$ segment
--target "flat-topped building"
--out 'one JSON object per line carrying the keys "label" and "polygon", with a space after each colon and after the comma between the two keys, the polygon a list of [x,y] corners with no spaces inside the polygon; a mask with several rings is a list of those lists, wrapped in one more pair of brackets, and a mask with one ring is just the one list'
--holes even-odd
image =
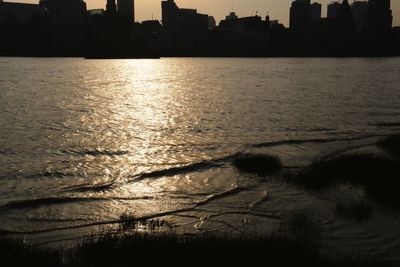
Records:
{"label": "flat-topped building", "polygon": [[48,16],[48,11],[44,8],[37,4],[16,3],[10,2],[5,2],[0,0],[0,23],[7,20],[11,23],[20,24],[18,25],[24,24],[28,24],[32,22],[32,20],[41,16]]}
{"label": "flat-topped building", "polygon": [[162,9],[162,24],[164,29],[168,32],[178,32],[182,31],[189,32],[196,32],[207,31],[209,27],[209,20],[208,15],[201,14],[197,13],[196,9],[179,8],[176,3],[172,0],[161,1]]}
{"label": "flat-topped building", "polygon": [[117,12],[119,16],[127,17],[130,21],[134,22],[135,20],[135,0],[117,0]]}
{"label": "flat-topped building", "polygon": [[61,22],[83,22],[85,18],[87,13],[87,9],[86,4],[83,0],[40,0],[39,4],[48,10],[54,20]]}

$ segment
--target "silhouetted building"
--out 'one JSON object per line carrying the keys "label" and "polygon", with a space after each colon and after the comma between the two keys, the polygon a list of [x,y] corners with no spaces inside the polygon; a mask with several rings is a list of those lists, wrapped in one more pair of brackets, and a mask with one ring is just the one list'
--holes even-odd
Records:
{"label": "silhouetted building", "polygon": [[239,18],[237,16],[236,19],[230,16],[226,17],[227,19],[220,21],[219,28],[220,30],[229,31],[240,31],[244,32],[255,31],[263,31],[268,30],[270,25],[269,16],[267,16],[265,21],[263,21],[261,17],[257,15],[255,16]]}
{"label": "silhouetted building", "polygon": [[93,14],[90,18],[87,28],[87,51],[85,56],[88,58],[155,58],[159,57],[161,42],[161,24],[157,20],[147,21],[140,23],[134,23],[134,0],[117,1],[117,6],[115,0],[107,0],[105,15],[97,14]]}
{"label": "silhouetted building", "polygon": [[0,22],[6,22],[10,24],[20,24],[27,25],[32,23],[36,19],[48,15],[48,11],[44,8],[36,4],[14,3],[10,2],[6,2],[0,1]]}
{"label": "silhouetted building", "polygon": [[135,0],[117,0],[117,11],[119,16],[122,16],[127,18],[131,21],[134,22],[135,20]]}
{"label": "silhouetted building", "polygon": [[382,49],[387,46],[387,44],[390,40],[390,35],[392,27],[392,20],[393,20],[390,0],[370,0],[367,6],[366,29],[366,40],[368,47],[376,49]]}
{"label": "silhouetted building", "polygon": [[207,38],[209,26],[209,19],[208,15],[197,13],[196,9],[179,8],[173,0],[161,1],[162,12],[163,40],[162,48],[169,54],[178,55],[186,55],[199,53],[200,48]]}
{"label": "silhouetted building", "polygon": [[290,29],[296,29],[294,30],[307,28],[310,25],[311,21],[311,9],[310,0],[295,0],[294,2],[293,0],[290,10]]}
{"label": "silhouetted building", "polygon": [[365,21],[367,13],[367,1],[355,1],[351,4],[351,8],[353,15],[354,21],[356,25],[357,31],[361,32],[362,31],[364,30],[365,26]]}
{"label": "silhouetted building", "polygon": [[334,43],[335,45],[336,51],[342,55],[352,55],[360,49],[357,46],[357,34],[356,27],[351,9],[348,0],[343,0],[342,4],[341,4],[336,16],[335,23],[335,39]]}
{"label": "silhouetted building", "polygon": [[87,10],[86,3],[82,0],[40,0],[40,5],[46,8],[49,12],[51,19],[47,26],[47,36],[44,37],[48,40],[47,50],[50,55],[59,56],[83,56],[86,49],[86,34]]}
{"label": "silhouetted building", "polygon": [[354,22],[354,20],[351,8],[349,4],[348,0],[343,0],[342,4],[341,4],[336,17],[337,21],[344,27],[349,28],[353,28],[355,27]]}
{"label": "silhouetted building", "polygon": [[157,20],[146,20],[148,21],[143,21],[141,24],[143,30],[147,32],[157,33],[161,32],[162,28],[161,23]]}
{"label": "silhouetted building", "polygon": [[149,52],[150,50],[150,44],[147,44],[147,34],[141,32],[141,26],[135,24],[129,19],[122,16],[118,16],[114,14],[107,13],[104,15],[93,15],[90,20],[87,32],[88,37],[87,46],[88,48],[85,56],[88,58],[136,58],[149,57],[154,54]]}
{"label": "silhouetted building", "polygon": [[322,9],[322,5],[319,3],[312,3],[311,6],[311,22],[316,23],[314,22],[319,22],[321,19]]}
{"label": "silhouetted building", "polygon": [[53,20],[59,22],[82,22],[86,19],[87,10],[86,3],[81,0],[40,0],[40,5],[48,10]]}
{"label": "silhouetted building", "polygon": [[337,3],[331,3],[331,7],[335,8],[334,14],[331,9],[330,18],[323,18],[320,22],[313,25],[312,34],[312,50],[308,50],[312,55],[331,56],[352,56],[363,55],[362,47],[359,46],[359,36],[357,33],[351,9],[348,0],[344,0],[339,4],[338,8],[336,7]]}
{"label": "silhouetted building", "polygon": [[163,28],[167,31],[172,31],[178,28],[180,23],[179,20],[179,8],[173,0],[166,0],[168,1],[163,1],[161,2],[162,10],[162,24]]}
{"label": "silhouetted building", "polygon": [[30,4],[16,3],[0,2],[0,56],[40,56],[45,54],[45,48],[47,45],[46,38],[46,31],[45,27],[47,23],[48,11],[44,8],[38,5]]}
{"label": "silhouetted building", "polygon": [[292,2],[290,10],[290,20],[291,46],[291,50],[297,53],[302,53],[305,51],[311,50],[313,45],[312,43],[311,28],[312,28],[311,13],[312,9],[311,8],[310,0],[296,0]]}
{"label": "silhouetted building", "polygon": [[330,19],[334,19],[336,18],[341,5],[341,3],[336,1],[336,2],[329,3],[327,7],[327,18]]}
{"label": "silhouetted building", "polygon": [[181,30],[182,27],[181,22],[181,17],[180,9],[173,0],[169,0],[165,1],[162,1],[162,24],[163,28],[167,31],[174,31]]}
{"label": "silhouetted building", "polygon": [[264,21],[259,15],[248,17],[238,18],[235,13],[232,12],[225,20],[220,21],[219,25],[217,28],[221,35],[224,39],[220,47],[226,53],[232,55],[234,54],[246,56],[259,55],[265,55],[272,52],[270,50],[271,33],[270,20],[268,15]]}
{"label": "silhouetted building", "polygon": [[117,11],[117,8],[115,0],[107,0],[106,9],[106,14],[109,15],[115,15]]}
{"label": "silhouetted building", "polygon": [[280,20],[270,20],[270,28],[273,29],[285,30],[286,29],[284,25],[283,24],[278,21]]}
{"label": "silhouetted building", "polygon": [[91,16],[96,15],[104,15],[105,11],[104,9],[91,9],[93,10],[88,10],[88,14]]}
{"label": "silhouetted building", "polygon": [[197,13],[197,9],[180,9],[181,27],[184,31],[195,31],[204,32],[208,30],[208,15],[201,14]]}
{"label": "silhouetted building", "polygon": [[400,51],[400,27],[395,27],[393,28],[394,42],[394,50],[396,51]]}
{"label": "silhouetted building", "polygon": [[226,21],[231,20],[237,20],[238,18],[238,17],[235,12],[231,12],[228,16],[227,15],[225,19]]}
{"label": "silhouetted building", "polygon": [[162,1],[162,23],[165,30],[170,32],[189,31],[195,32],[198,31],[203,31],[203,32],[208,30],[208,15],[199,14],[196,9],[187,9],[179,8],[173,0]]}
{"label": "silhouetted building", "polygon": [[0,5],[1,13],[5,13],[5,21],[1,27],[0,32],[0,53],[8,55],[31,56],[83,56],[85,50],[86,26],[86,3],[80,0],[42,0],[39,5],[33,5],[17,3],[8,3],[2,2]]}
{"label": "silhouetted building", "polygon": [[162,26],[159,20],[147,20],[147,21],[143,21],[140,25],[140,36],[138,36],[138,37],[142,43],[144,48],[146,48],[147,52],[145,52],[149,55],[156,56],[161,54],[161,38]]}
{"label": "silhouetted building", "polygon": [[214,30],[216,27],[216,21],[214,17],[213,16],[209,16],[208,19],[208,29],[210,30]]}

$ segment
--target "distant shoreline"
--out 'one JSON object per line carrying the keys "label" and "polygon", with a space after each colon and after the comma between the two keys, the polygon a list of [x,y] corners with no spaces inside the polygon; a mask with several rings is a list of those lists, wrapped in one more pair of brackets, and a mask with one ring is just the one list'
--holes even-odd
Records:
{"label": "distant shoreline", "polygon": [[260,56],[242,55],[244,56],[237,55],[229,56],[223,55],[219,56],[213,55],[208,56],[204,55],[179,55],[161,56],[139,57],[106,57],[108,56],[100,57],[70,56],[32,56],[20,55],[16,56],[14,55],[0,55],[0,58],[39,58],[48,59],[55,58],[53,59],[60,58],[79,58],[89,60],[106,60],[108,59],[113,60],[118,59],[122,60],[131,59],[153,59],[176,58],[223,58],[227,59],[234,58],[250,58],[254,59],[259,58],[263,59],[272,58],[324,58],[328,59],[341,58],[396,58],[400,57],[400,54],[394,54],[392,55],[367,55],[363,56],[357,55],[328,56],[323,56],[309,55],[305,56],[297,55],[290,55],[284,56],[280,55],[272,56]]}

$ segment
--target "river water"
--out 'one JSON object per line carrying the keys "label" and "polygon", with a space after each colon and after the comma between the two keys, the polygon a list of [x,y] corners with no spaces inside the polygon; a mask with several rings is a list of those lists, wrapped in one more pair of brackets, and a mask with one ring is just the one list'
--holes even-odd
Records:
{"label": "river water", "polygon": [[268,152],[280,156],[286,169],[305,167],[313,161],[335,153],[373,144],[379,137],[400,131],[400,58],[374,59],[290,59],[209,59],[111,60],[0,58],[0,229],[17,234],[36,244],[76,240],[112,226],[124,213],[137,217],[161,218],[175,224],[182,232],[199,233],[210,231],[257,234],[271,232],[279,226],[285,216],[297,210],[310,210],[333,236],[330,248],[334,253],[366,254],[396,261],[400,260],[400,217],[398,213],[379,208],[368,222],[360,225],[336,219],[333,214],[336,201],[343,197],[343,192],[312,193],[290,185],[275,177],[261,177],[240,173],[231,165],[230,157],[239,152]]}

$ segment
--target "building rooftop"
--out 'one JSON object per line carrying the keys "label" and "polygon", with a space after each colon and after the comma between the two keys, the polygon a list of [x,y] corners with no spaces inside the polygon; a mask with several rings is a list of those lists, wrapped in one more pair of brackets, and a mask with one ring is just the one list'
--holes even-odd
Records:
{"label": "building rooftop", "polygon": [[36,16],[47,15],[48,11],[44,8],[36,4],[17,3],[7,2],[0,2],[0,22],[9,19],[16,23],[21,24],[27,24],[31,22],[32,18]]}

